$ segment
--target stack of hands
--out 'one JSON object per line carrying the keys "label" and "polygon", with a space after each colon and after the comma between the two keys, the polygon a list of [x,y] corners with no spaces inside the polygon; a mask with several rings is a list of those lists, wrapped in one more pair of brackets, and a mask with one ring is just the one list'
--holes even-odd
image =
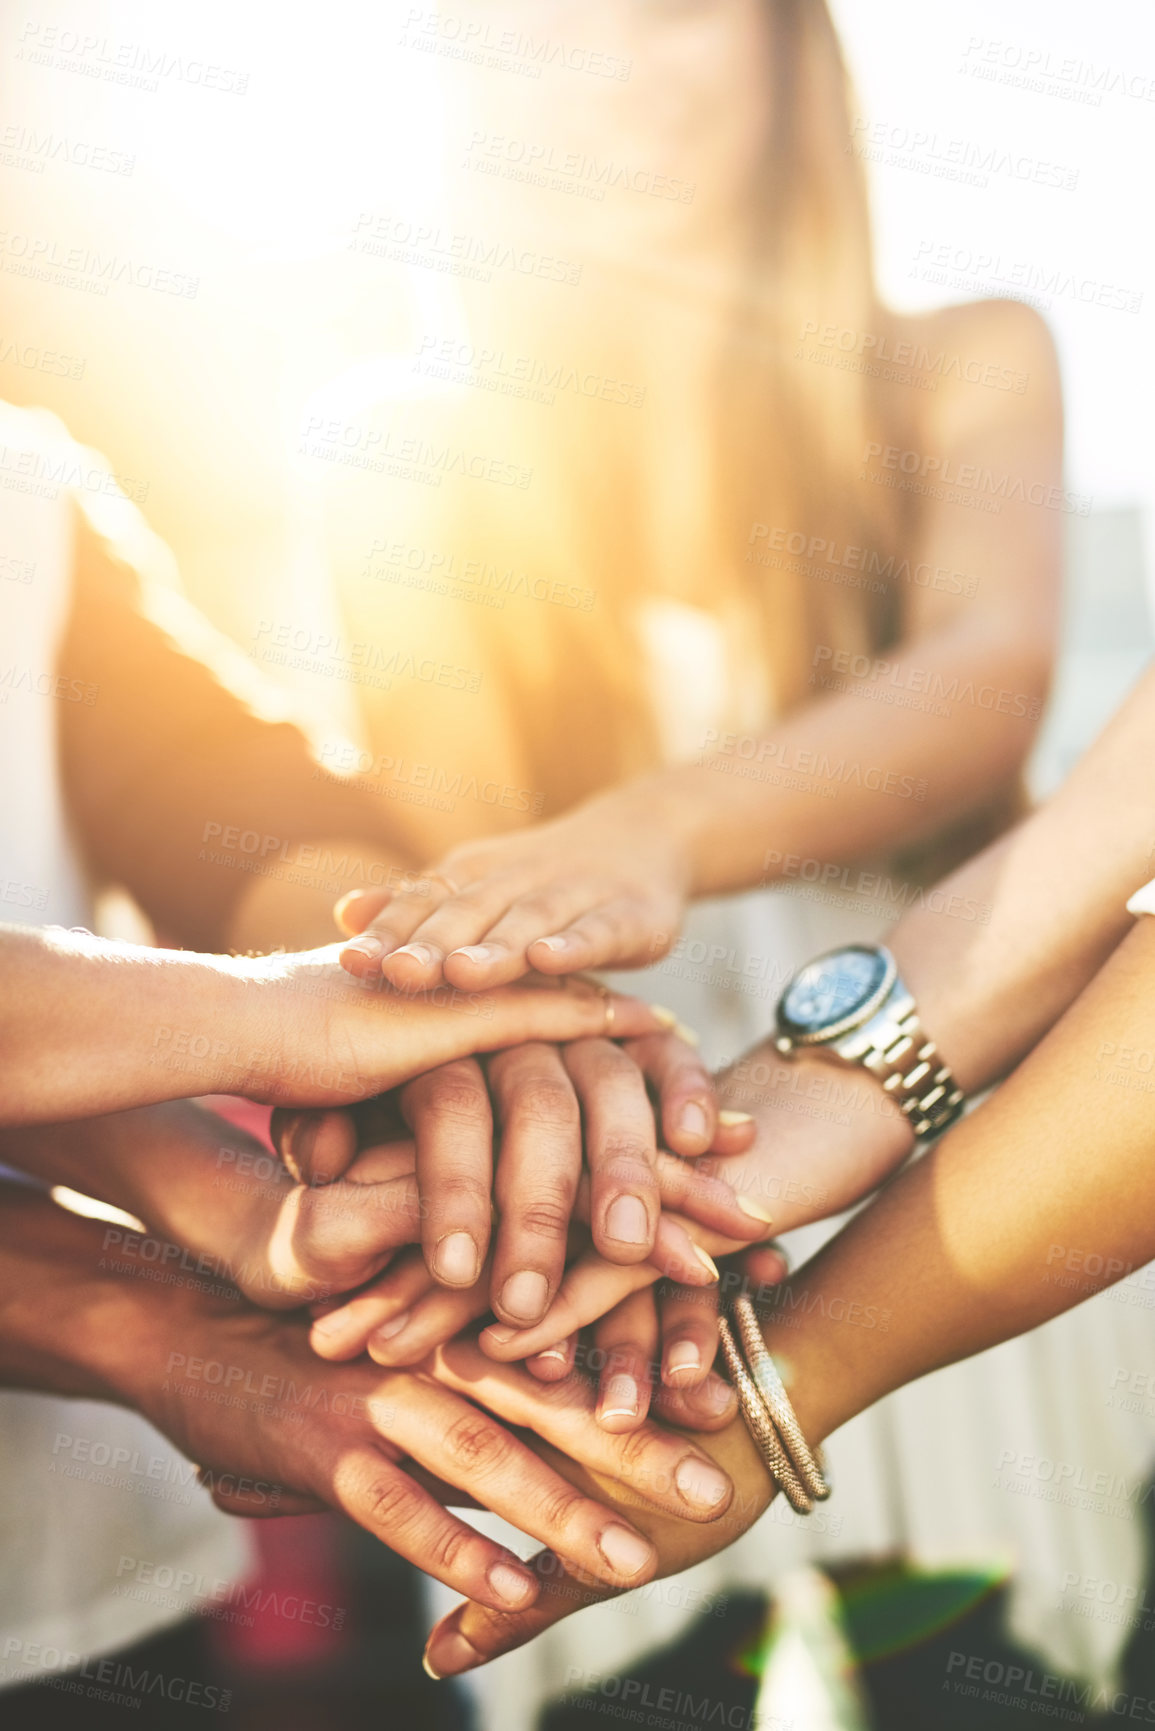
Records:
{"label": "stack of hands", "polygon": [[[23,1124],[0,1134],[0,1158],[129,1211],[145,1232],[73,1217],[35,1193],[17,1193],[0,1227],[28,1276],[8,1301],[27,1313],[12,1335],[59,1354],[51,1318],[66,1304],[76,1355],[52,1386],[135,1406],[196,1461],[219,1506],[246,1515],[337,1507],[470,1601],[432,1633],[427,1662],[436,1675],[460,1672],[518,1644],[580,1606],[681,1568],[729,1544],[768,1504],[774,1488],[741,1424],[732,1390],[714,1371],[720,1281],[771,1286],[787,1273],[771,1234],[839,1210],[871,1189],[910,1149],[909,1127],[884,1101],[835,1126],[792,1111],[811,1059],[788,1064],[769,1046],[713,1079],[673,1016],[585,981],[541,977],[654,952],[679,898],[654,901],[640,874],[634,901],[601,907],[587,884],[584,917],[561,935],[539,928],[569,908],[564,884],[549,907],[505,889],[497,915],[449,878],[426,880],[411,895],[346,897],[337,916],[351,943],[306,956],[231,963],[208,986],[190,968],[184,1025],[228,1032],[237,990],[263,1002],[260,1061],[238,1063],[238,1040],[164,1037],[133,1075],[123,1019],[109,1029],[118,1054],[97,1118]],[[278,1154],[175,1091],[240,1093],[276,1103],[271,1130]],[[490,1508],[547,1548],[527,1564],[450,1513],[446,1505]],[[322,996],[326,1049],[310,1064],[306,1047]],[[120,1107],[154,1072],[155,1105]],[[287,999],[306,1003],[299,1034]]]}

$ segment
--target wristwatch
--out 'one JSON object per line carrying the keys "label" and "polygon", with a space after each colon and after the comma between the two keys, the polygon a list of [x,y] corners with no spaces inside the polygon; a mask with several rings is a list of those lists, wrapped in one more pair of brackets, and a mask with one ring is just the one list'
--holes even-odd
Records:
{"label": "wristwatch", "polygon": [[901,979],[893,955],[883,946],[851,945],[820,955],[800,970],[783,993],[777,1005],[777,1049],[787,1056],[798,1049],[821,1049],[822,1056],[870,1071],[909,1119],[917,1140],[933,1138],[960,1115],[966,1100],[953,1075],[921,1023],[914,997]]}

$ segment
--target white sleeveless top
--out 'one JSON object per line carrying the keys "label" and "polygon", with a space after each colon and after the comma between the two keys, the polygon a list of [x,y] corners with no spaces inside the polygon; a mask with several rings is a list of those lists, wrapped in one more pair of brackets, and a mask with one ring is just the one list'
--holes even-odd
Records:
{"label": "white sleeveless top", "polygon": [[[189,1615],[199,1601],[246,1571],[249,1552],[242,1524],[220,1513],[196,1483],[194,1470],[143,1418],[107,1404],[20,1393],[0,1393],[0,1686],[75,1668],[88,1659],[131,1644]],[[71,551],[70,494],[108,470],[98,457],[74,443],[54,416],[0,404],[0,924],[88,924],[88,892],[70,839],[57,768],[57,720],[62,702],[100,698],[68,681],[68,668],[58,667],[58,647],[69,610]],[[164,1589],[136,1585],[141,1562],[147,1579],[186,1583]],[[135,514],[134,506],[109,499],[109,508]]]}

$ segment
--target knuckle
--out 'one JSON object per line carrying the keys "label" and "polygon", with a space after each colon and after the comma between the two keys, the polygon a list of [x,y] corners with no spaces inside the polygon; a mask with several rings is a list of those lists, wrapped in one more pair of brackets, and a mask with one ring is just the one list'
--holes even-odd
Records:
{"label": "knuckle", "polygon": [[451,909],[455,919],[464,916],[471,916],[475,918],[488,918],[492,915],[493,899],[492,887],[483,882],[464,887],[444,904],[445,909]]}
{"label": "knuckle", "polygon": [[366,1498],[366,1514],[372,1525],[385,1533],[396,1532],[413,1524],[420,1517],[421,1499],[415,1484],[401,1473],[374,1481],[369,1487]]}
{"label": "knuckle", "polygon": [[441,1072],[429,1082],[422,1102],[443,1116],[474,1121],[490,1119],[490,1105],[488,1095],[481,1079],[464,1068],[447,1073]]}
{"label": "knuckle", "polygon": [[572,1210],[568,1203],[560,1199],[554,1200],[539,1198],[517,1211],[517,1224],[522,1231],[530,1236],[554,1239],[564,1239],[568,1232]]}
{"label": "knuckle", "polygon": [[[600,1039],[589,1043],[580,1055],[581,1062],[589,1082],[600,1088],[617,1088],[623,1083],[629,1083],[637,1074],[637,1068],[633,1061],[615,1045]],[[601,999],[597,1000],[600,1013],[605,1014]]]}
{"label": "knuckle", "polygon": [[511,1440],[495,1425],[479,1413],[470,1412],[463,1414],[452,1422],[446,1437],[446,1444],[456,1463],[476,1473],[486,1473],[494,1471],[505,1463],[511,1451]]}
{"label": "knuckle", "polygon": [[510,1116],[514,1122],[532,1127],[556,1126],[560,1128],[576,1130],[580,1125],[580,1111],[574,1090],[562,1077],[532,1075],[517,1081],[515,1092],[509,1103]]}
{"label": "knuckle", "polygon": [[599,1167],[602,1177],[612,1183],[632,1188],[642,1184],[649,1189],[655,1182],[649,1146],[638,1138],[620,1134],[611,1134],[603,1139]]}
{"label": "knuckle", "polygon": [[434,1198],[444,1214],[463,1207],[478,1206],[489,1212],[490,1192],[488,1173],[480,1174],[462,1168],[438,1174],[434,1189]]}
{"label": "knuckle", "polygon": [[558,1483],[543,1490],[539,1499],[540,1513],[549,1530],[556,1534],[567,1534],[577,1525],[586,1506],[586,1498],[574,1488],[563,1483]]}
{"label": "knuckle", "polygon": [[651,1462],[653,1451],[652,1447],[653,1437],[646,1426],[637,1430],[621,1434],[616,1440],[619,1467],[632,1476],[637,1477],[643,1476],[643,1469]]}
{"label": "knuckle", "polygon": [[476,1535],[469,1531],[453,1525],[438,1531],[428,1545],[423,1561],[424,1571],[444,1576],[456,1573],[467,1564],[471,1553],[480,1548]]}

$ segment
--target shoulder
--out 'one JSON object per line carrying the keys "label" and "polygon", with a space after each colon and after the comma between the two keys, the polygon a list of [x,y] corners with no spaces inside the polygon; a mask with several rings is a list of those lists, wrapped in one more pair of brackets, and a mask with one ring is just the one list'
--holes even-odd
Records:
{"label": "shoulder", "polygon": [[[1054,343],[1047,323],[1034,308],[1012,299],[989,299],[941,308],[923,315],[903,315],[898,321],[922,347],[931,351],[944,350],[961,358],[965,382],[985,382],[988,368],[1008,367],[1026,373],[1058,369]],[[959,370],[952,368],[945,377],[957,381]],[[999,382],[991,372],[988,380],[996,389]]]}
{"label": "shoulder", "polygon": [[1024,427],[1059,422],[1061,411],[1059,364],[1053,338],[1045,320],[1031,307],[1013,300],[993,299],[942,308],[926,314],[893,316],[895,350],[904,345],[919,385],[924,424],[941,435],[982,426]]}

